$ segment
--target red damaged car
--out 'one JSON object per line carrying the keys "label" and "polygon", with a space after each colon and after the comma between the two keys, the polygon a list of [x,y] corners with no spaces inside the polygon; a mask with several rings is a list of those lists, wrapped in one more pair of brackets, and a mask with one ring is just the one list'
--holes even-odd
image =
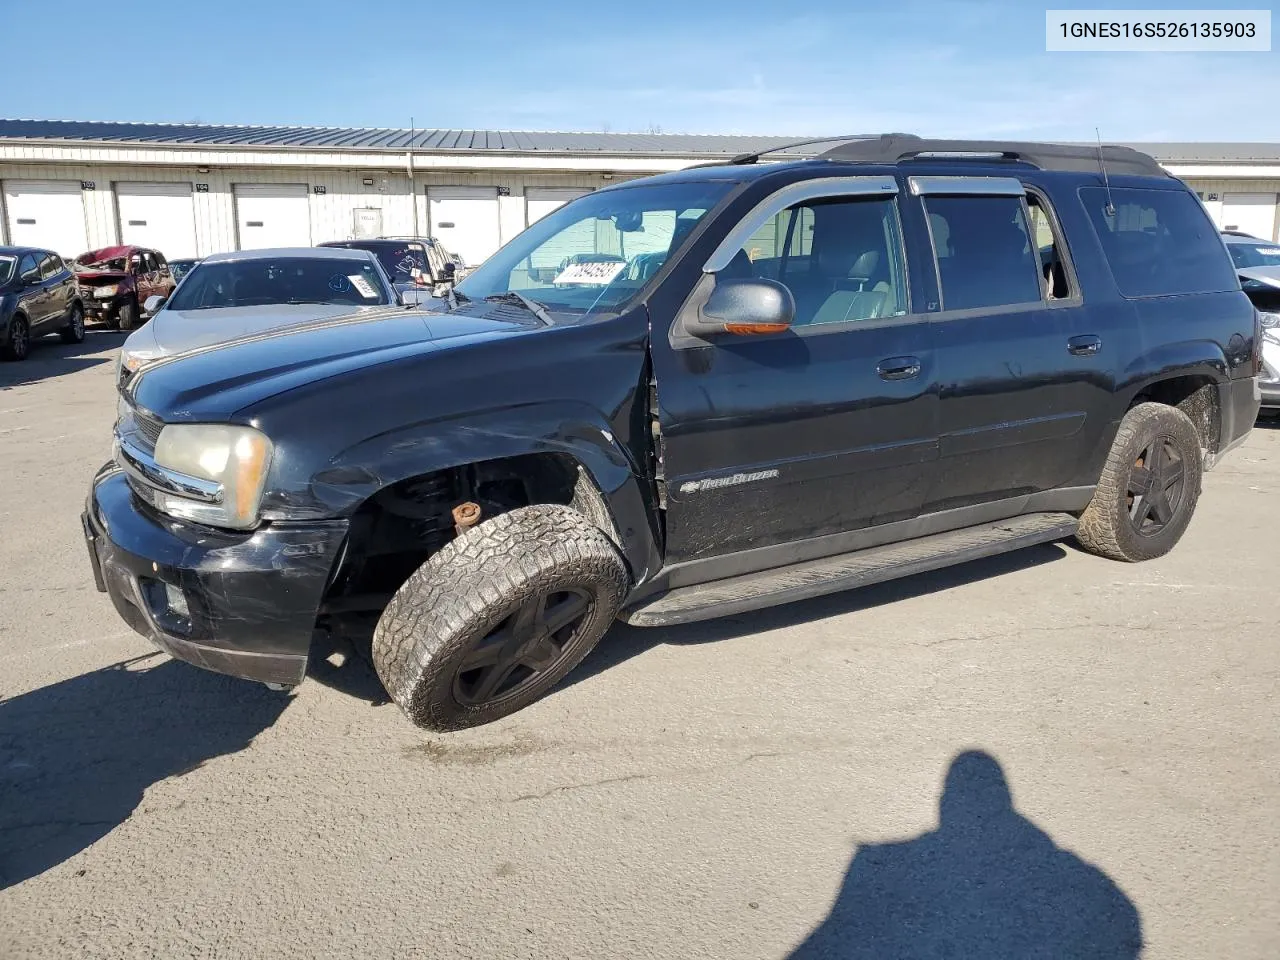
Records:
{"label": "red damaged car", "polygon": [[168,297],[176,285],[165,258],[159,252],[135,246],[112,246],[84,253],[74,260],[73,268],[85,308],[86,317],[103,321],[111,329],[132,330],[138,325],[142,304],[153,295]]}

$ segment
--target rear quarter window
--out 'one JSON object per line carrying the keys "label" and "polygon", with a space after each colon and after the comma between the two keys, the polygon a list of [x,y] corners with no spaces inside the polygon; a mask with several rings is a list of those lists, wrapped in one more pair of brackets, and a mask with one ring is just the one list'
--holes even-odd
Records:
{"label": "rear quarter window", "polygon": [[1080,188],[1080,195],[1120,293],[1127,298],[1136,298],[1229,291],[1240,286],[1219,234],[1196,197],[1186,191],[1131,188],[1114,188],[1109,192],[1115,213],[1108,213],[1108,191],[1101,187]]}

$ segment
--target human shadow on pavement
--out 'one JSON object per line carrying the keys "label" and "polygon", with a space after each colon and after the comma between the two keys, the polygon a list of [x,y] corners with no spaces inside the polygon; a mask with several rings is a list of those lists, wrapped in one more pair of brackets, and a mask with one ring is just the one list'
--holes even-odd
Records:
{"label": "human shadow on pavement", "polygon": [[268,691],[264,686],[213,674],[156,654],[126,661],[0,701],[0,890],[41,874],[92,845],[130,817],[150,785],[191,772],[213,758],[242,750],[277,720],[289,703],[288,695]]}
{"label": "human shadow on pavement", "polygon": [[940,958],[1111,960],[1139,957],[1142,947],[1141,921],[1136,907],[1105,873],[1066,850],[1015,809],[1000,763],[983,751],[965,751],[954,758],[946,777],[937,829],[905,842],[863,845],[856,852],[830,914],[792,954],[790,960],[920,960]]}
{"label": "human shadow on pavement", "polygon": [[563,689],[588,679],[662,644],[684,645],[716,642],[751,633],[787,628],[965,585],[989,578],[1050,563],[1068,554],[1060,544],[1044,544],[911,576],[747,613],[670,627],[631,627],[620,623],[614,626],[578,668],[571,672],[557,689]]}

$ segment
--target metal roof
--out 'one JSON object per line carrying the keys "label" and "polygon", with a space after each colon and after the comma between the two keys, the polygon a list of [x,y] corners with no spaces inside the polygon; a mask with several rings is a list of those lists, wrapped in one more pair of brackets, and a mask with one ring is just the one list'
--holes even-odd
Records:
{"label": "metal roof", "polygon": [[[54,141],[63,143],[110,144],[386,151],[530,153],[640,155],[670,155],[717,158],[759,151],[794,143],[799,137],[739,135],[431,129],[241,125],[14,119],[0,119],[0,141]],[[1165,162],[1280,162],[1280,142],[1200,143],[1174,142],[1122,143]],[[772,156],[812,156],[823,151],[820,145],[779,151]]]}
{"label": "metal roof", "polygon": [[0,140],[49,140],[94,143],[325,149],[332,150],[413,150],[435,152],[520,152],[730,155],[787,144],[798,138],[756,136],[464,130],[330,127],[183,124],[90,121],[0,119]]}

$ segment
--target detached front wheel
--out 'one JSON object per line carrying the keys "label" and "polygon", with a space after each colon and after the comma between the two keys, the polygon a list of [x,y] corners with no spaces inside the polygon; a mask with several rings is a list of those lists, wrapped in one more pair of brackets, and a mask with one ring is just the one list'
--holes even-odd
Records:
{"label": "detached front wheel", "polygon": [[421,566],[394,596],[382,614],[373,638],[373,663],[388,692],[417,726],[435,730],[454,730],[487,723],[513,713],[543,696],[586,656],[612,624],[629,588],[629,575],[621,556],[606,535],[578,511],[559,505],[538,505],[512,510],[465,531]]}

